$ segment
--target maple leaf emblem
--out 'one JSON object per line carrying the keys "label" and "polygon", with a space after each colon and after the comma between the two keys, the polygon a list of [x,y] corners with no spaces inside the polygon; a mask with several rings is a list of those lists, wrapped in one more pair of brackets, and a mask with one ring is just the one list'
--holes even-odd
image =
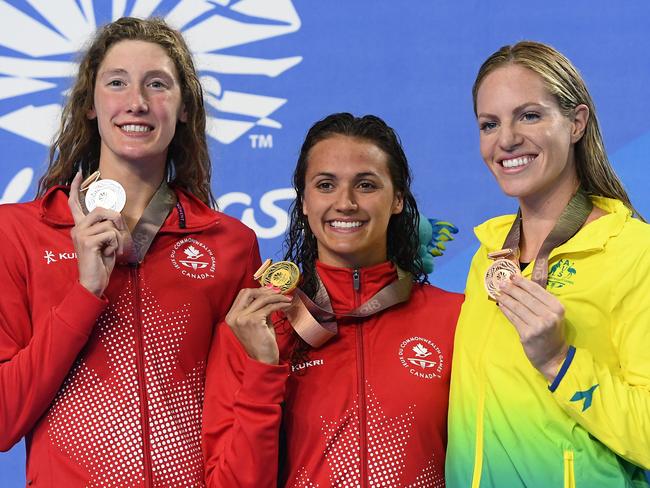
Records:
{"label": "maple leaf emblem", "polygon": [[[177,358],[187,332],[190,316],[189,303],[172,310],[165,310],[143,282],[141,306],[144,318],[139,326],[133,319],[133,294],[130,287],[112,303],[100,318],[94,332],[106,354],[106,371],[98,373],[84,355],[80,356],[47,414],[49,438],[63,453],[89,473],[88,486],[96,487],[141,486],[144,482],[144,449],[142,439],[142,418],[140,388],[146,388],[148,401],[149,437],[153,474],[161,486],[202,487],[203,470],[200,443],[201,415],[204,390],[204,363],[198,363],[183,379],[176,375]],[[142,327],[145,384],[139,385],[135,331],[136,327]]]}
{"label": "maple leaf emblem", "polygon": [[412,349],[418,357],[426,357],[431,355],[432,353],[428,351],[429,350],[420,343],[419,343],[414,347]]}
{"label": "maple leaf emblem", "polygon": [[[367,388],[366,402],[367,414],[367,462],[370,467],[366,480],[362,479],[360,466],[361,460],[361,449],[359,437],[359,405],[357,401],[337,419],[328,419],[321,415],[321,430],[324,440],[323,454],[330,468],[331,473],[328,486],[335,488],[394,486],[401,486],[405,488],[416,488],[424,486],[435,488],[444,488],[444,477],[438,464],[432,456],[411,484],[405,484],[405,476],[407,448],[415,422],[415,405],[409,405],[401,415],[391,417],[386,415],[370,384],[366,382]],[[320,488],[320,484],[311,479],[307,469],[304,465],[298,470],[291,486],[295,488]]]}
{"label": "maple leaf emblem", "polygon": [[189,259],[197,259],[203,256],[203,255],[198,249],[193,246],[188,246],[184,251],[184,252],[188,258]]}

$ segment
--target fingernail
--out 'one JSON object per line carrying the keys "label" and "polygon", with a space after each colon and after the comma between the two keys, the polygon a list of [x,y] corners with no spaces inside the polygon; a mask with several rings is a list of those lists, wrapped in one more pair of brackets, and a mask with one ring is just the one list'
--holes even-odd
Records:
{"label": "fingernail", "polygon": [[266,283],[268,284],[264,285],[264,288],[272,289],[276,287],[270,283]]}

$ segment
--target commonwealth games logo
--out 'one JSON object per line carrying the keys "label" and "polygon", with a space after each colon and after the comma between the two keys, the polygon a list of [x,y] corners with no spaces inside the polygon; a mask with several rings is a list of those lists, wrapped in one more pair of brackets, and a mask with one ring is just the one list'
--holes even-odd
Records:
{"label": "commonwealth games logo", "polygon": [[419,378],[428,379],[441,378],[445,363],[443,354],[441,350],[435,343],[428,339],[423,337],[412,337],[405,340],[399,345],[398,356],[401,365],[409,371],[409,373]]}
{"label": "commonwealth games logo", "polygon": [[[159,16],[182,32],[193,52],[204,89],[208,114],[208,136],[222,144],[231,144],[256,126],[279,129],[283,124],[272,116],[288,100],[264,94],[264,88],[244,91],[236,88],[242,77],[259,79],[276,78],[303,61],[301,56],[272,58],[242,55],[242,46],[299,31],[301,22],[291,0],[134,0],[95,1],[91,0],[72,0],[9,2],[0,0],[0,128],[41,145],[49,145],[57,127],[62,101],[76,72],[76,59],[79,51],[99,25],[126,15],[138,17]],[[18,189],[29,185],[34,171],[23,171],[20,177],[13,179],[5,192],[5,201],[14,201],[22,197]],[[231,54],[234,48],[238,54]]]}
{"label": "commonwealth games logo", "polygon": [[[300,20],[290,0],[231,0],[195,1],[182,0],[162,11],[156,7],[170,2],[159,0],[138,0],[134,2],[114,0],[110,6],[109,18],[116,19],[125,15],[140,17],[155,15],[164,17],[168,23],[181,30],[193,52],[205,91],[209,112],[208,135],[225,145],[233,142],[255,126],[282,128],[281,124],[270,116],[288,100],[255,93],[249,93],[232,89],[226,79],[231,75],[252,75],[275,78],[301,62],[303,57],[298,56],[270,59],[219,53],[224,50],[295,32],[300,28]],[[12,103],[7,111],[0,112],[0,128],[45,145],[49,145],[60,109],[60,100],[76,70],[73,60],[84,43],[97,28],[96,16],[102,13],[110,2],[65,0],[33,2],[20,9],[0,0],[0,44],[8,54],[0,57],[0,100],[18,98],[24,103]]]}

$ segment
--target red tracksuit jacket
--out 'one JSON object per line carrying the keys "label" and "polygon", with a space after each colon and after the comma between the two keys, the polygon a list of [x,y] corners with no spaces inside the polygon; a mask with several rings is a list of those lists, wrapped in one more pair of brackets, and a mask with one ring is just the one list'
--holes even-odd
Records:
{"label": "red tracksuit jacket", "polygon": [[204,485],[200,434],[205,372],[215,325],[224,317],[240,287],[253,286],[251,275],[260,264],[254,233],[238,221],[208,208],[194,197],[177,190],[180,207],[174,208],[155,238],[142,263],[137,266],[115,266],[103,299],[98,299],[79,284],[76,258],[70,236],[72,221],[67,202],[67,190],[57,187],[35,202],[0,206],[0,214],[3,230],[0,252],[1,291],[0,296],[0,450],[8,450],[24,435],[26,439],[28,484],[33,487],[137,487],[142,486],[187,487]]}
{"label": "red tracksuit jacket", "polygon": [[[205,401],[203,434],[207,484],[214,487],[273,487],[277,482],[284,487],[443,487],[444,478],[448,396],[454,330],[463,296],[426,285],[415,285],[408,301],[366,318],[339,318],[339,334],[320,348],[310,350],[306,361],[290,366],[285,365],[295,341],[285,318],[276,321],[276,332],[285,364],[278,366],[265,365],[249,358],[225,323],[219,326],[218,339],[222,343],[208,368],[206,382],[210,389]],[[353,270],[318,264],[317,269],[330,296],[334,311],[342,313],[355,308],[397,277],[394,266],[389,262],[361,270],[358,289],[354,287]]]}

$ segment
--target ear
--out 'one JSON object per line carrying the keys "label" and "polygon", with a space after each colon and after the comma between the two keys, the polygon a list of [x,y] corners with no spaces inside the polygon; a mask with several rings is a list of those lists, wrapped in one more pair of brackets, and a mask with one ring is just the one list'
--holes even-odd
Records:
{"label": "ear", "polygon": [[302,214],[305,216],[307,216],[307,211],[305,201],[303,197],[302,208]]}
{"label": "ear", "polygon": [[87,119],[92,120],[96,118],[97,116],[96,112],[93,106],[91,108],[87,110],[86,115]]}
{"label": "ear", "polygon": [[589,108],[584,104],[580,104],[573,110],[571,138],[571,142],[574,144],[578,142],[582,137],[586,129],[587,124],[589,117]]}
{"label": "ear", "polygon": [[182,123],[186,123],[188,118],[187,112],[184,104],[183,104],[180,109],[178,117],[178,120]]}
{"label": "ear", "polygon": [[402,212],[403,210],[403,195],[399,192],[397,192],[394,198],[393,203],[392,210],[391,214],[398,214]]}

